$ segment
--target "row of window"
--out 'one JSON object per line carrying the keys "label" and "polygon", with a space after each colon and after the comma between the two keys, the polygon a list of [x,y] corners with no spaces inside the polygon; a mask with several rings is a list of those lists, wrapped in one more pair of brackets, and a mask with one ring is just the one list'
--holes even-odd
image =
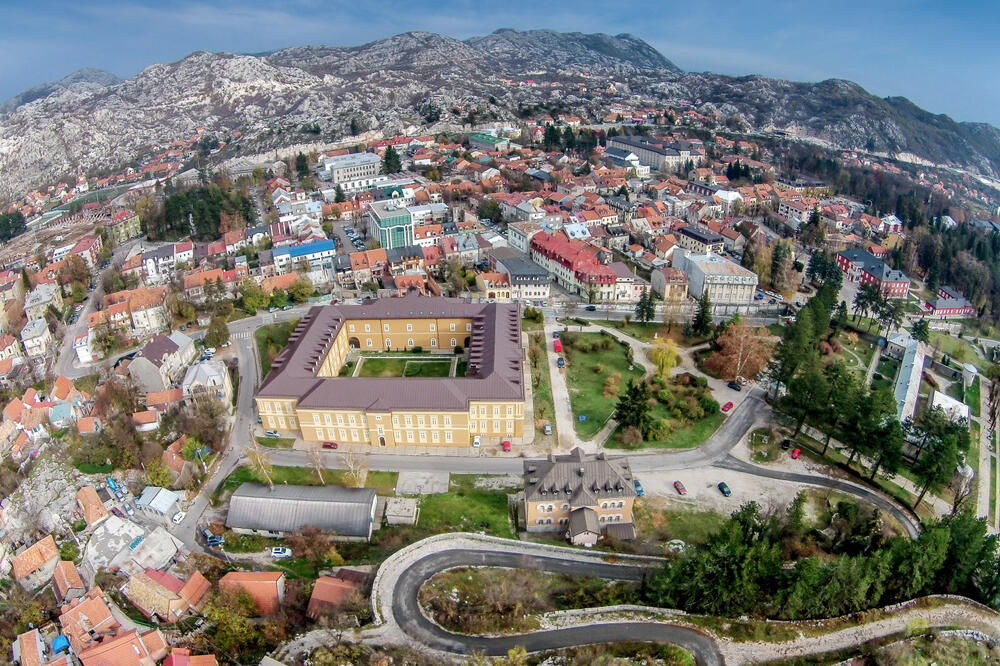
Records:
{"label": "row of window", "polygon": [[[624,507],[624,501],[612,501],[610,502],[602,502],[600,508],[604,510]],[[547,505],[541,504],[537,506],[537,511],[542,513],[546,512],[550,512],[554,511],[554,504],[549,504]],[[570,508],[568,503],[564,503],[560,507],[561,511],[566,511]]]}
{"label": "row of window", "polygon": [[[469,431],[474,433],[477,432],[489,432],[488,423],[490,422],[484,421],[477,422],[472,420],[469,424]],[[508,420],[506,423],[506,430],[501,430],[501,421],[492,421],[492,433],[499,433],[503,432],[508,433],[513,433],[513,421]]]}
{"label": "row of window", "polygon": [[[479,406],[479,416],[487,416],[487,406]],[[494,405],[493,410],[493,416],[500,416],[500,407]],[[506,415],[509,416],[513,415],[513,407],[508,405],[506,408]],[[475,418],[476,414],[476,407],[474,406],[470,408],[470,418]]]}
{"label": "row of window", "polygon": [[[406,331],[411,333],[414,329],[412,323],[406,323]],[[429,327],[429,331],[433,332],[436,331],[436,324],[430,322]],[[355,332],[355,324],[352,323],[348,325],[348,332]],[[449,325],[449,330],[453,332],[457,331],[455,322]],[[364,332],[371,332],[371,324],[364,324]],[[386,333],[390,331],[390,324],[383,324],[383,329]],[[472,323],[466,323],[466,331],[472,331]]]}

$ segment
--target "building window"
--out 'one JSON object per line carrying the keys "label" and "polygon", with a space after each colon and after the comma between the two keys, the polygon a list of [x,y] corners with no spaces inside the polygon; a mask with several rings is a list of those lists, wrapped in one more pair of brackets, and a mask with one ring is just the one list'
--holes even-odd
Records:
{"label": "building window", "polygon": [[355,330],[355,325],[353,324],[349,324],[349,332],[354,332]]}
{"label": "building window", "polygon": [[412,347],[414,346],[414,342],[412,338],[409,338],[407,341],[407,347]]}
{"label": "building window", "polygon": [[365,324],[364,329],[366,333],[371,331],[371,329],[370,324]]}
{"label": "building window", "polygon": [[425,423],[424,415],[423,417],[422,415],[417,417],[417,424],[422,427]]}
{"label": "building window", "polygon": [[467,323],[466,326],[466,331],[468,332],[472,330],[472,325],[471,323]]}
{"label": "building window", "polygon": [[399,424],[399,420],[397,416],[393,416],[392,418],[392,422],[394,426],[398,426]]}
{"label": "building window", "polygon": [[448,442],[452,442],[452,432],[450,431],[446,431],[445,434],[445,441]]}
{"label": "building window", "polygon": [[606,502],[602,502],[601,507],[602,510],[604,510],[608,508],[608,503]]}
{"label": "building window", "polygon": [[450,324],[450,329],[448,329],[452,332],[456,331],[456,325],[453,323]]}
{"label": "building window", "polygon": [[372,346],[372,340],[371,338],[367,338],[366,341],[366,346],[369,348],[373,347]]}
{"label": "building window", "polygon": [[540,518],[537,520],[537,524],[539,525],[543,525],[544,523],[544,519]]}
{"label": "building window", "polygon": [[569,505],[565,503],[561,505],[561,510],[565,511],[569,509]]}
{"label": "building window", "polygon": [[412,332],[413,328],[411,323],[407,323],[406,326],[406,331],[408,332]]}
{"label": "building window", "polygon": [[427,441],[426,436],[426,431],[419,431],[419,439],[422,443]]}
{"label": "building window", "polygon": [[433,347],[437,347],[437,339],[435,338],[431,338],[430,342],[430,346]]}
{"label": "building window", "polygon": [[445,416],[444,419],[444,425],[447,426],[451,426],[451,417],[449,416]]}
{"label": "building window", "polygon": [[406,417],[405,415],[405,424],[408,426],[412,425],[412,420],[411,416],[407,415]]}
{"label": "building window", "polygon": [[436,331],[436,327],[435,323],[430,323],[429,325],[429,329],[431,332],[435,332]]}
{"label": "building window", "polygon": [[391,340],[390,338],[386,338],[385,340],[385,344],[386,348],[390,348],[391,346]]}
{"label": "building window", "polygon": [[387,323],[383,325],[383,330],[386,332],[390,331],[389,330],[389,324]]}
{"label": "building window", "polygon": [[406,434],[406,438],[408,442],[414,442],[413,431],[407,431]]}
{"label": "building window", "polygon": [[457,346],[457,343],[456,338],[451,338],[451,346],[453,347]]}

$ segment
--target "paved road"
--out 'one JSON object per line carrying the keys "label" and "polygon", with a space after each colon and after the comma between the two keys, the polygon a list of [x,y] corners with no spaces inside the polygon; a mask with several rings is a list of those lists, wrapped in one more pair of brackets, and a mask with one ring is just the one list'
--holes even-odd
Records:
{"label": "paved road", "polygon": [[628,581],[640,581],[649,568],[641,566],[583,562],[558,557],[466,549],[458,549],[428,555],[411,564],[399,577],[393,590],[392,611],[396,622],[402,630],[419,643],[443,651],[462,654],[481,652],[491,656],[503,655],[512,648],[520,646],[531,652],[584,645],[631,641],[670,643],[680,646],[694,653],[697,664],[707,666],[723,665],[723,659],[715,640],[707,635],[689,628],[662,622],[607,623],[499,637],[466,636],[449,632],[427,618],[420,609],[418,595],[420,587],[436,573],[450,568],[466,566],[488,566],[527,569]]}
{"label": "paved road", "polygon": [[904,527],[911,538],[917,538],[920,531],[918,518],[911,513],[900,508],[880,494],[859,485],[849,482],[822,476],[791,472],[786,472],[760,467],[727,455],[713,465],[717,467],[742,472],[760,477],[825,487],[856,496],[874,505],[896,518]]}

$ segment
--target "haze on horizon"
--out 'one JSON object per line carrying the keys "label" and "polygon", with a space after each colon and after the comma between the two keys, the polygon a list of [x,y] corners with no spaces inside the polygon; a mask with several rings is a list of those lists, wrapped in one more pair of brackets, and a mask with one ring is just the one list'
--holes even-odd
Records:
{"label": "haze on horizon", "polygon": [[808,3],[780,0],[767,4],[738,0],[723,5],[672,7],[644,4],[607,11],[607,4],[589,0],[540,4],[516,0],[492,9],[466,0],[442,3],[389,1],[370,6],[333,0],[288,0],[278,3],[255,0],[162,1],[140,0],[96,0],[90,3],[72,3],[65,0],[43,0],[29,5],[4,7],[6,29],[0,37],[0,101],[36,84],[59,79],[84,66],[106,69],[125,79],[154,63],[175,61],[196,50],[254,53],[308,44],[355,45],[413,30],[434,32],[462,39],[506,28],[633,34],[649,43],[685,71],[708,71],[733,75],[755,74],[806,81],[840,78],[855,81],[878,96],[905,96],[931,113],[945,113],[958,120],[988,122],[1000,127],[1000,87],[995,71],[998,55],[992,32],[1000,22],[1000,2],[941,3],[918,0],[843,1]]}

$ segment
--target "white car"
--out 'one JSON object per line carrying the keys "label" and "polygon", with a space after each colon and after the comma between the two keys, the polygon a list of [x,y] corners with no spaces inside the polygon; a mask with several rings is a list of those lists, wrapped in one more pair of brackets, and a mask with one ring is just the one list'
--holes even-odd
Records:
{"label": "white car", "polygon": [[481,441],[479,436],[475,436],[473,442],[472,446],[475,448],[479,448],[481,445]]}
{"label": "white car", "polygon": [[182,511],[179,511],[173,515],[171,519],[174,524],[180,524],[184,520],[186,516],[186,512]]}
{"label": "white car", "polygon": [[292,557],[292,552],[290,548],[284,547],[273,547],[270,554],[273,559],[286,559]]}

